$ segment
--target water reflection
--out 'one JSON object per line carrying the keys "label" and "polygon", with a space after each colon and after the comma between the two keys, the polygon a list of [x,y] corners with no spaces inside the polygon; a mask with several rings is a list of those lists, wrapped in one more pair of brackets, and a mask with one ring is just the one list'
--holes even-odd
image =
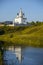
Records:
{"label": "water reflection", "polygon": [[[21,52],[22,52],[22,59],[21,57],[22,61],[21,64],[16,56],[15,51],[7,50],[4,52],[4,61],[5,65],[43,65],[43,48],[34,48],[30,47],[28,48],[23,48]],[[5,60],[6,60],[6,61],[5,62]]]}

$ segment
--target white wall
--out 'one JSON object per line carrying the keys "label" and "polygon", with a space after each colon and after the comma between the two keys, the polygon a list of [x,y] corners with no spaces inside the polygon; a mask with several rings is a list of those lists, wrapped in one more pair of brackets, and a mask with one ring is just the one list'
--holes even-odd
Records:
{"label": "white wall", "polygon": [[[16,23],[23,24],[21,23],[25,24],[26,20],[27,19],[19,18],[15,18],[14,23]],[[25,22],[24,23],[24,21],[25,21]]]}
{"label": "white wall", "polygon": [[17,23],[21,24],[22,22],[22,18],[15,18],[14,24],[15,23]]}

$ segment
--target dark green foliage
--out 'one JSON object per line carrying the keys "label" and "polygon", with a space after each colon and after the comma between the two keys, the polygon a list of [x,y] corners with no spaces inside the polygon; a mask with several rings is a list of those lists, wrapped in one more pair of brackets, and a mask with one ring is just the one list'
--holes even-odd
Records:
{"label": "dark green foliage", "polygon": [[37,21],[36,20],[36,25],[39,25],[43,24],[43,22]]}
{"label": "dark green foliage", "polygon": [[31,25],[35,25],[35,22],[33,21],[32,20]]}
{"label": "dark green foliage", "polygon": [[0,35],[6,34],[4,33],[6,32],[2,29],[0,29]]}
{"label": "dark green foliage", "polygon": [[4,45],[4,41],[0,41],[0,51],[3,52]]}
{"label": "dark green foliage", "polygon": [[0,65],[4,64],[3,63],[2,60],[3,62],[3,58],[4,46],[4,42],[2,41],[0,41]]}

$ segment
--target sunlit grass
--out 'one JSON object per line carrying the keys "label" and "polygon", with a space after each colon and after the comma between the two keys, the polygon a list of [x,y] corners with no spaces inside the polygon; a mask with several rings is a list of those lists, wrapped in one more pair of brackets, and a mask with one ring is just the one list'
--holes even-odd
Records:
{"label": "sunlit grass", "polygon": [[[36,25],[38,26],[33,26],[21,27],[20,26],[16,27],[11,27],[7,28],[10,30],[8,31],[7,30],[8,33],[3,34],[5,35],[0,35],[0,41],[4,41],[5,42],[5,46],[10,45],[15,45],[28,46],[32,46],[39,47],[43,47],[43,25]],[[13,31],[11,32],[9,32],[9,31]]]}

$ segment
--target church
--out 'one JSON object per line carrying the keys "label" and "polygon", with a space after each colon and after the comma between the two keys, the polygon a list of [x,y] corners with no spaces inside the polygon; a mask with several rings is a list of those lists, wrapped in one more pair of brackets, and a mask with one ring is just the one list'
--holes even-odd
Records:
{"label": "church", "polygon": [[13,23],[14,27],[16,25],[26,25],[27,24],[27,20],[26,22],[27,18],[25,18],[25,14],[23,13],[21,7],[19,13],[17,13],[17,15],[14,20]]}

